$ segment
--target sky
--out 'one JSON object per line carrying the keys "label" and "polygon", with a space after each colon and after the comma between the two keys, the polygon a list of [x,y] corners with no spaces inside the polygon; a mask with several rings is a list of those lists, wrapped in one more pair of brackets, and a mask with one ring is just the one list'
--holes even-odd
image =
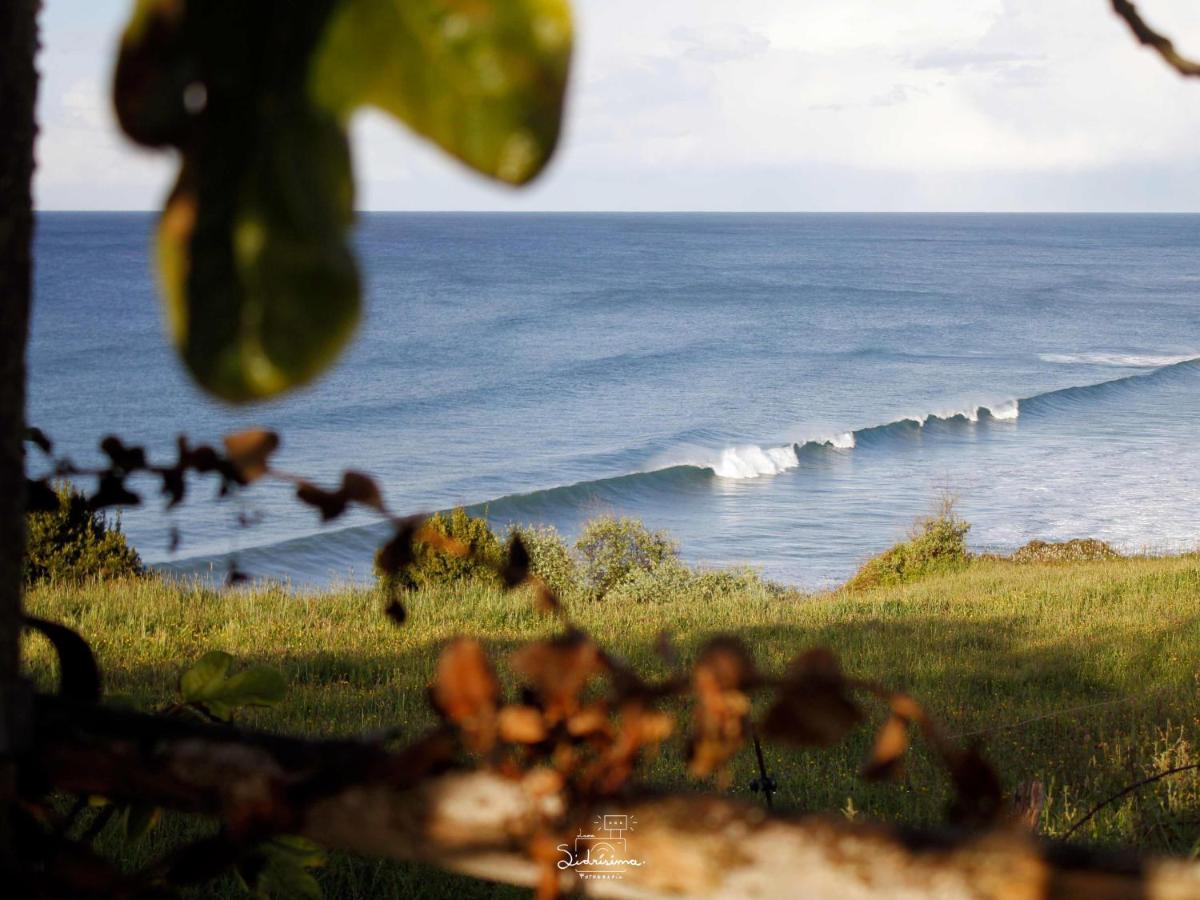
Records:
{"label": "sky", "polygon": [[[551,167],[530,186],[520,190],[490,184],[378,113],[362,113],[353,125],[359,208],[381,210],[1200,211],[1200,79],[1183,79],[1135,41],[1103,0],[740,0],[575,0],[576,40],[564,135]],[[36,201],[40,209],[153,209],[161,205],[177,167],[172,156],[133,148],[118,132],[107,95],[116,42],[131,0],[45,0]],[[1138,6],[1148,21],[1200,58],[1200,5],[1191,0],[1142,0]]]}

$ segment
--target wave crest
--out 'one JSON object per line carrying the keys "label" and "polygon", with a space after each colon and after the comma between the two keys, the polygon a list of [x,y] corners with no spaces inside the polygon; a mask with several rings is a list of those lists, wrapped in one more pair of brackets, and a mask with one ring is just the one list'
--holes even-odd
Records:
{"label": "wave crest", "polygon": [[799,466],[799,460],[792,446],[765,448],[753,445],[728,448],[722,451],[716,460],[701,467],[711,469],[718,477],[736,479],[753,478],[780,473]]}
{"label": "wave crest", "polygon": [[960,409],[940,410],[912,420],[923,426],[938,421],[947,422],[962,418],[973,424],[988,418],[1000,421],[1015,421],[1019,416],[1019,399],[1007,399],[996,402],[990,402],[986,405],[976,405]]}
{"label": "wave crest", "polygon": [[942,410],[921,416],[895,420],[884,425],[838,433],[831,436],[780,447],[763,447],[756,445],[740,445],[719,451],[715,458],[690,459],[678,464],[711,470],[718,478],[743,479],[775,475],[798,467],[802,452],[826,450],[851,450],[857,447],[860,436],[924,427],[935,422],[950,422],[964,420],[974,424],[986,419],[1014,422],[1019,416],[1019,400],[1011,399],[961,409]]}
{"label": "wave crest", "polygon": [[1196,354],[1171,355],[1151,354],[1131,354],[1100,352],[1091,353],[1063,354],[1048,353],[1038,355],[1041,361],[1058,364],[1086,364],[1133,368],[1155,368],[1174,365],[1198,359]]}

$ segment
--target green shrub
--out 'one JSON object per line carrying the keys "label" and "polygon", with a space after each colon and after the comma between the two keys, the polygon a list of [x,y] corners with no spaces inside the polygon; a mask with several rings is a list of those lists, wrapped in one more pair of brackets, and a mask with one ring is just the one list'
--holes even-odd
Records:
{"label": "green shrub", "polygon": [[694,584],[695,574],[672,556],[646,568],[636,567],[629,570],[601,596],[613,603],[651,603],[667,601],[687,594]]}
{"label": "green shrub", "polygon": [[684,596],[702,604],[724,600],[733,595],[754,596],[776,595],[780,588],[764,581],[756,570],[748,567],[727,569],[693,569],[683,564],[673,555],[647,568],[635,568],[628,571],[623,578],[610,588],[605,597],[611,602],[649,603],[677,601]]}
{"label": "green shrub", "polygon": [[438,513],[427,520],[426,525],[446,537],[459,541],[471,551],[469,556],[458,556],[438,550],[426,543],[418,541],[414,547],[415,560],[396,575],[388,575],[380,570],[376,555],[376,572],[388,587],[417,589],[466,581],[481,581],[499,584],[499,578],[493,567],[500,565],[505,558],[504,549],[484,518],[470,516],[461,506],[448,514]]}
{"label": "green shrub", "polygon": [[550,526],[520,526],[510,529],[510,535],[518,534],[530,555],[530,569],[561,597],[567,596],[579,588],[578,566],[567,544],[557,530]]}
{"label": "green shrub", "polygon": [[594,598],[601,599],[633,572],[651,572],[668,562],[675,562],[678,558],[678,547],[664,531],[650,532],[642,522],[635,519],[606,516],[594,519],[586,523],[575,546],[580,557],[583,585]]}
{"label": "green shrub", "polygon": [[385,586],[416,590],[468,581],[498,586],[501,581],[489,564],[500,565],[507,559],[507,544],[518,534],[529,553],[531,570],[560,596],[610,597],[614,602],[644,603],[659,602],[691,594],[715,600],[736,592],[778,593],[780,587],[767,585],[753,569],[693,570],[680,562],[677,546],[664,531],[651,532],[638,519],[603,517],[586,522],[573,550],[555,528],[548,526],[512,526],[503,542],[493,533],[485,519],[469,516],[462,508],[430,518],[427,524],[445,536],[462,542],[484,561],[450,555],[418,542],[415,548],[415,561],[391,579],[376,568]]}
{"label": "green shrub", "polygon": [[717,601],[736,593],[760,593],[764,595],[777,596],[787,592],[787,588],[781,585],[765,581],[757,570],[750,567],[723,569],[708,569],[695,571],[689,586],[693,594],[705,602]]}
{"label": "green shrub", "polygon": [[956,571],[965,567],[970,559],[965,540],[970,525],[955,515],[951,505],[946,504],[940,513],[920,522],[909,539],[868,560],[845,586],[847,590],[864,590],[876,587],[904,584],[932,575]]}
{"label": "green shrub", "polygon": [[1120,558],[1120,554],[1105,542],[1097,539],[1074,539],[1061,542],[1049,542],[1038,540],[1032,540],[1021,547],[1010,556],[1011,561],[1019,563],[1091,561]]}
{"label": "green shrub", "polygon": [[54,488],[60,504],[56,511],[30,513],[27,517],[27,548],[24,569],[26,583],[31,585],[40,582],[79,582],[94,578],[112,578],[141,575],[145,570],[135,549],[129,545],[120,528],[119,519],[110,523],[103,514],[91,510],[84,495],[67,483],[60,483]]}

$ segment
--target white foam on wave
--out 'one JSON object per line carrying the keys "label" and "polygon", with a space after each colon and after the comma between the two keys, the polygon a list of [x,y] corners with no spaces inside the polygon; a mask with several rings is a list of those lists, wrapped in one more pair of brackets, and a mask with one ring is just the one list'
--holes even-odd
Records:
{"label": "white foam on wave", "polygon": [[778,447],[762,447],[755,445],[736,446],[722,450],[715,460],[695,464],[711,469],[718,477],[730,479],[746,479],[774,475],[796,468],[800,465],[796,447],[804,445],[818,445],[840,450],[851,450],[857,445],[854,432],[846,431],[819,438]]}
{"label": "white foam on wave", "polygon": [[[656,458],[646,471],[654,471],[680,465],[711,470],[718,478],[740,480],[776,475],[800,466],[798,448],[807,446],[826,447],[837,450],[851,450],[856,448],[857,438],[854,431],[841,431],[799,439],[785,446],[767,447],[756,445],[740,445],[717,451],[687,450]],[[1019,414],[1019,401],[1015,399],[990,401],[986,404],[942,409],[931,413],[908,417],[907,421],[913,422],[922,427],[933,421],[963,418],[977,424],[985,415],[996,421],[1015,421]],[[905,419],[897,419],[890,424],[897,424]]]}
{"label": "white foam on wave", "polygon": [[1156,368],[1191,361],[1198,358],[1197,354],[1172,355],[1150,354],[1131,354],[1101,352],[1064,354],[1039,354],[1041,361],[1058,364],[1086,364],[1133,368]]}
{"label": "white foam on wave", "polygon": [[794,427],[784,432],[782,436],[798,448],[809,447],[824,447],[843,450],[854,449],[857,440],[853,431],[844,431],[836,430],[836,426],[823,424],[819,425],[806,424]]}
{"label": "white foam on wave", "polygon": [[1016,421],[1019,416],[1019,401],[1015,399],[1008,399],[958,408],[939,409],[922,417],[914,416],[908,418],[922,427],[933,421],[950,421],[961,417],[971,423],[978,423],[985,414],[995,421]]}
{"label": "white foam on wave", "polygon": [[798,466],[799,462],[793,446],[765,448],[754,445],[731,447],[721,451],[717,459],[704,464],[705,468],[710,468],[719,478],[744,479],[778,474]]}
{"label": "white foam on wave", "polygon": [[922,417],[913,417],[922,426],[934,421],[949,421],[961,417],[972,423],[978,422],[980,406],[970,406],[962,408],[944,408],[936,410]]}
{"label": "white foam on wave", "polygon": [[1015,399],[1011,399],[991,404],[985,407],[993,419],[1001,421],[1014,421],[1018,419],[1019,415],[1019,401]]}
{"label": "white foam on wave", "polygon": [[653,472],[680,466],[709,470],[721,479],[747,479],[775,475],[800,466],[795,444],[789,444],[782,446],[767,447],[751,444],[734,446],[721,449],[690,446],[676,448],[673,452],[658,455],[642,472]]}

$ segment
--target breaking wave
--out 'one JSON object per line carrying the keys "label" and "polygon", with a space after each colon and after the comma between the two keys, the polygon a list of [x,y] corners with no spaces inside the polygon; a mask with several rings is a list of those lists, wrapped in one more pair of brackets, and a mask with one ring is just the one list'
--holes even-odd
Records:
{"label": "breaking wave", "polygon": [[1041,361],[1058,364],[1085,364],[1132,368],[1156,368],[1194,361],[1199,358],[1196,354],[1174,355],[1133,354],[1097,352],[1072,354],[1039,354]]}
{"label": "breaking wave", "polygon": [[[1106,397],[1180,377],[1192,378],[1200,369],[1200,359],[1189,358],[1162,367],[1102,382],[1045,392],[1025,398],[1013,398],[913,415],[875,426],[833,433],[811,440],[767,446],[748,444],[712,450],[689,448],[655,458],[644,470],[521,493],[510,494],[467,507],[470,512],[500,521],[538,521],[565,507],[582,507],[592,503],[619,509],[648,494],[676,497],[681,493],[709,491],[712,479],[738,481],[779,475],[811,461],[867,450],[884,450],[895,442],[995,424],[1005,428],[1027,415],[1037,420],[1081,413]],[[314,542],[328,550],[329,531],[241,550],[239,558],[267,572],[279,547],[294,544],[300,549]],[[363,546],[374,546],[389,527],[387,523],[351,527],[339,530],[338,545],[347,548],[348,559]],[[209,566],[216,557],[207,556],[161,564],[164,569],[193,573],[201,560]]]}
{"label": "breaking wave", "polygon": [[779,446],[742,445],[671,460],[642,474],[649,474],[677,466],[687,466],[711,471],[716,477],[726,479],[745,479],[776,475],[798,467],[805,454],[829,450],[852,450],[861,445],[875,445],[890,438],[913,435],[933,426],[1017,422],[1023,408],[1047,413],[1060,404],[1115,390],[1125,390],[1153,378],[1169,377],[1174,373],[1200,366],[1200,358],[1188,356],[1135,356],[1104,354],[1080,354],[1072,356],[1063,354],[1050,361],[1083,361],[1133,367],[1152,367],[1152,371],[1131,375],[1094,384],[1051,391],[1025,398],[1012,398],[955,408],[944,408],[814,440]]}
{"label": "breaking wave", "polygon": [[774,475],[798,467],[804,454],[828,450],[854,450],[862,440],[874,441],[885,435],[908,432],[938,423],[977,423],[988,420],[1011,422],[1018,418],[1020,400],[1012,399],[986,405],[971,406],[961,409],[941,410],[923,415],[899,419],[882,425],[844,432],[825,438],[773,447],[746,445],[732,447],[716,452],[708,459],[689,459],[679,464],[710,470],[718,478],[743,479]]}

